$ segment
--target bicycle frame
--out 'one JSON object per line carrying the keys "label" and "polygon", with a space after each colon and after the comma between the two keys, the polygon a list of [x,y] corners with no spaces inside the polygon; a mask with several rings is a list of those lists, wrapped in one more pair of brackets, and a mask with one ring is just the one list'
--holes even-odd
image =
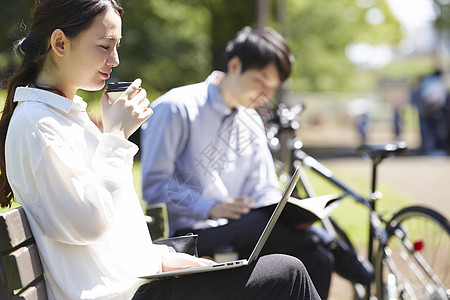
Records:
{"label": "bicycle frame", "polygon": [[[438,213],[424,207],[412,206],[402,209],[387,221],[376,211],[376,200],[381,198],[382,194],[376,191],[377,173],[377,168],[384,158],[403,152],[406,148],[405,143],[399,142],[380,145],[362,145],[357,149],[371,158],[372,164],[371,193],[365,197],[335,177],[332,171],[301,149],[303,144],[296,136],[295,132],[298,125],[294,119],[297,114],[303,110],[303,106],[296,110],[296,114],[291,114],[285,106],[281,106],[273,118],[267,121],[272,125],[268,129],[269,147],[283,157],[279,162],[284,171],[291,175],[298,166],[300,175],[299,182],[304,192],[299,198],[318,197],[308,177],[307,168],[341,191],[337,196],[331,195],[338,200],[349,196],[366,207],[369,213],[369,233],[367,258],[379,271],[376,275],[376,295],[384,300],[387,292],[388,299],[393,299],[397,295],[391,295],[401,290],[401,294],[405,293],[415,299],[414,283],[409,282],[397,268],[395,256],[391,256],[390,251],[397,248],[389,247],[392,240],[398,241],[400,245],[409,255],[408,270],[418,278],[427,289],[426,295],[445,294],[444,286],[430,265],[419,251],[415,251],[414,246],[408,239],[407,234],[408,224],[405,229],[402,220],[412,212],[417,216],[427,210],[426,216],[433,216],[434,221],[447,224],[442,216],[437,217]],[[346,234],[329,215],[320,219],[326,231],[335,238],[341,238],[353,247]],[[373,295],[370,284],[365,287],[365,297],[368,299]],[[355,296],[362,300],[360,290],[361,285],[354,284]],[[389,268],[390,272],[387,276],[383,278],[383,267]],[[378,253],[374,255],[374,242],[378,243]],[[428,278],[433,284],[428,285]],[[448,225],[446,225],[448,235]]]}
{"label": "bicycle frame", "polygon": [[[379,162],[373,165],[372,190],[369,199],[367,199],[335,177],[332,171],[319,162],[317,160],[300,149],[295,149],[293,153],[291,166],[299,167],[300,171],[300,177],[299,181],[303,186],[307,197],[312,197],[317,196],[305,172],[304,167],[308,168],[343,191],[343,194],[338,198],[343,198],[347,196],[352,197],[355,201],[364,205],[370,211],[369,224],[369,235],[367,259],[370,263],[374,264],[374,256],[373,252],[374,248],[374,241],[379,240],[381,245],[386,241],[387,235],[385,228],[382,224],[388,224],[375,210],[375,201],[381,198],[381,194],[377,192],[375,188],[376,176],[376,168]],[[337,236],[333,226],[329,217],[325,217],[321,221],[324,227],[329,233],[335,237]],[[366,295],[370,295],[370,285],[366,287]]]}

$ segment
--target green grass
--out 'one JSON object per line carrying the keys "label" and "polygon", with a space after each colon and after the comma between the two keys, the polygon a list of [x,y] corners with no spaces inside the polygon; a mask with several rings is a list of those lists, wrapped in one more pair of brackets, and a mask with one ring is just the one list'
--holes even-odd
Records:
{"label": "green grass", "polygon": [[[11,206],[11,209],[19,206],[21,206],[16,202],[14,201]],[[6,211],[10,210],[10,208],[0,208],[0,213],[6,212]]]}
{"label": "green grass", "polygon": [[132,172],[133,172],[133,178],[134,184],[137,194],[140,199],[142,198],[141,179],[142,178],[141,171],[141,166],[140,161],[135,161]]}

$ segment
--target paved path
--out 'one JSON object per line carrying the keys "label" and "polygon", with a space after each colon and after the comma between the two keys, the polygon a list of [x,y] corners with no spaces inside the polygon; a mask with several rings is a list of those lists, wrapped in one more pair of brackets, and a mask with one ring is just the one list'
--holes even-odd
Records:
{"label": "paved path", "polygon": [[[385,185],[396,190],[414,203],[428,206],[437,210],[450,219],[450,157],[446,156],[440,157],[418,156],[389,157],[379,165],[378,174],[378,181],[380,186]],[[332,170],[337,168],[365,176],[369,181],[370,171],[370,161],[357,157],[353,158],[325,159],[321,161]]]}
{"label": "paved path", "polygon": [[[392,157],[382,162],[379,167],[379,184],[388,186],[395,189],[414,203],[428,206],[437,210],[448,218],[450,218],[450,157],[403,156],[405,157]],[[353,158],[324,159],[320,161],[332,170],[342,169],[366,177],[368,181],[370,177],[370,162],[359,157]],[[346,300],[351,299],[351,292],[350,285],[344,280],[337,276],[333,276],[332,285],[329,300]]]}

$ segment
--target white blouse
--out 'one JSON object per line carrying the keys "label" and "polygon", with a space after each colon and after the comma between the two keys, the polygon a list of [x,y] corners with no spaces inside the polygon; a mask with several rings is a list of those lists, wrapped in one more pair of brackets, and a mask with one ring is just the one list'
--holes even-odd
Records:
{"label": "white blouse", "polygon": [[144,283],[138,276],[146,274],[153,274],[161,270],[161,252],[168,249],[152,244],[139,200],[134,190],[132,174],[133,157],[139,149],[136,145],[113,134],[101,133],[86,113],[87,104],[77,95],[73,101],[48,91],[26,87],[18,87],[15,94],[15,101],[20,102],[15,110],[9,126],[5,148],[7,175],[16,199],[25,209],[31,228],[39,248],[44,268],[49,299],[131,299],[138,287]]}

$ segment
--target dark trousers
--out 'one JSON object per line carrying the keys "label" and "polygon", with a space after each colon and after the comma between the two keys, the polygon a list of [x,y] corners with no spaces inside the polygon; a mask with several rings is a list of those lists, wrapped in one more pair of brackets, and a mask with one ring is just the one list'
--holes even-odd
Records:
{"label": "dark trousers", "polygon": [[188,300],[217,299],[232,300],[265,299],[312,299],[310,300],[320,299],[302,263],[296,258],[284,255],[268,255],[262,257],[250,265],[234,269],[189,275],[179,278],[173,278],[154,281],[141,287],[134,296],[132,300],[145,300],[154,299],[175,300],[179,299]]}
{"label": "dark trousers", "polygon": [[[334,258],[331,252],[324,247],[319,241],[317,236],[313,234],[310,230],[304,230],[300,231],[283,222],[283,219],[279,219],[273,230],[262,251],[262,254],[269,254],[278,253],[290,255],[300,259],[304,264],[318,292],[322,299],[327,299],[331,279],[331,275],[334,269]],[[187,232],[198,233],[198,248],[199,256],[213,256],[217,249],[228,246],[232,246],[239,254],[240,258],[248,258],[256,243],[267,223],[272,211],[268,210],[257,209],[243,216],[239,220],[231,221],[227,225],[200,230],[194,230],[190,229],[179,231],[175,235],[181,235]]]}

